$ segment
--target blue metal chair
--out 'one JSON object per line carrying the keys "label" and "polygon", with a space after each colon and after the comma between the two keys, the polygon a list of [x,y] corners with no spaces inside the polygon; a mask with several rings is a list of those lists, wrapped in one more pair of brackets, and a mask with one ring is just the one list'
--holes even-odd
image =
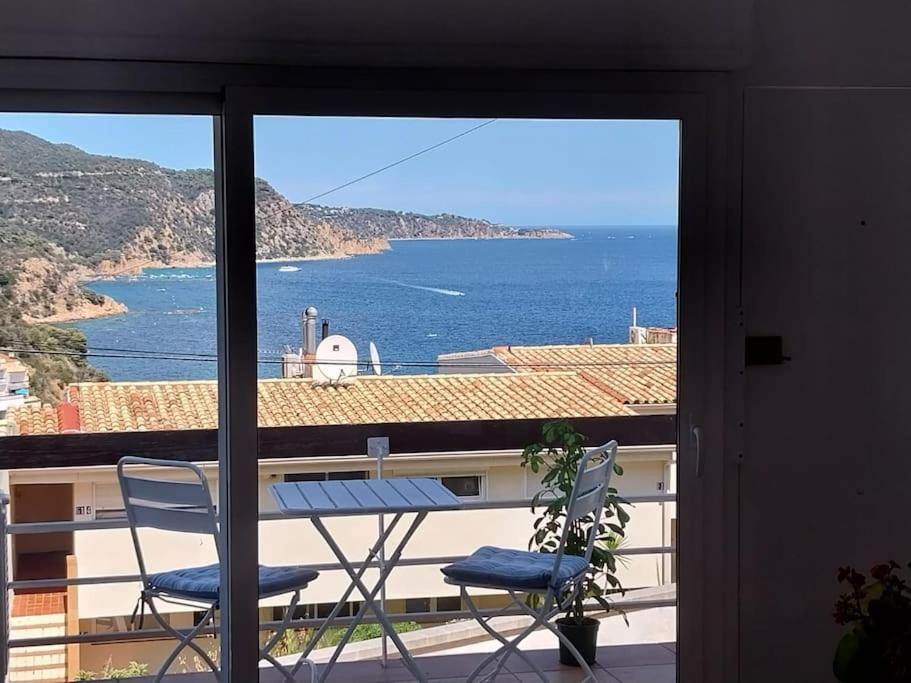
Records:
{"label": "blue metal chair", "polygon": [[[494,670],[485,680],[494,680],[512,654],[518,656],[546,683],[548,679],[543,671],[518,648],[522,641],[538,628],[543,626],[556,635],[577,661],[590,681],[596,681],[595,674],[574,645],[549,620],[569,607],[581,589],[585,575],[589,568],[597,533],[590,533],[584,556],[565,555],[565,548],[571,523],[593,513],[595,521],[600,518],[617,454],[618,442],[612,441],[600,447],[590,450],[582,457],[571,494],[567,503],[567,513],[558,547],[554,553],[531,552],[485,546],[468,557],[442,569],[446,583],[459,586],[462,598],[477,621],[502,647],[482,660],[466,679],[471,682],[489,665],[496,662]],[[487,623],[494,615],[482,616],[468,592],[468,588],[496,589],[506,591],[513,601],[509,607],[516,606],[533,618],[533,622],[510,642]],[[528,594],[542,596],[534,607],[521,596]],[[593,460],[598,464],[589,468]]]}
{"label": "blue metal chair", "polygon": [[[178,569],[150,574],[147,570],[138,533],[138,528],[152,528],[175,532],[209,535],[213,537],[219,562],[221,558],[217,516],[207,481],[201,469],[194,464],[125,456],[119,461],[117,471],[142,581],[141,604],[145,604],[161,627],[179,641],[177,646],[165,660],[154,681],[159,683],[182,650],[189,647],[210,667],[218,680],[218,667],[209,654],[193,641],[213,619],[219,607],[220,571],[219,563],[204,566]],[[318,577],[318,571],[300,566],[271,567],[259,565],[258,595],[260,599],[291,593],[292,597],[281,625],[260,650],[260,658],[272,664],[289,683],[294,683],[294,675],[304,663],[310,668],[312,682],[316,682],[316,666],[311,660],[301,659],[290,671],[269,653],[289,626],[302,589]],[[155,607],[155,599],[189,607],[204,607],[204,617],[185,636],[173,628]],[[124,467],[134,465],[148,466],[174,473],[179,479],[139,477],[132,468],[127,472]],[[186,481],[185,474],[190,474],[193,481]]]}

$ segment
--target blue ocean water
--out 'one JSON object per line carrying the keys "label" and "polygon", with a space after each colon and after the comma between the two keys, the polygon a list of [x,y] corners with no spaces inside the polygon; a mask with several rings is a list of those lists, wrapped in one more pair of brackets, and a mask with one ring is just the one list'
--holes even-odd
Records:
{"label": "blue ocean water", "polygon": [[[367,359],[369,341],[376,342],[386,372],[430,372],[428,368],[395,368],[397,362],[434,361],[438,354],[507,345],[578,343],[591,336],[596,342],[625,342],[633,305],[638,307],[640,325],[676,325],[677,236],[675,227],[613,227],[566,228],[574,240],[465,240],[395,241],[390,252],[351,259],[259,264],[257,270],[260,377],[280,377],[279,355],[286,343],[296,351],[301,344],[301,312],[309,305],[317,306],[321,318],[329,319],[331,331],[352,338],[362,359]],[[110,349],[177,354],[216,354],[216,337],[214,268],[148,269],[141,276],[94,282],[90,287],[128,305],[128,314],[74,323],[86,334],[91,350],[99,355],[91,360],[116,380],[138,380],[215,378],[214,362],[144,358],[101,357],[125,354]],[[281,272],[282,265],[297,267],[295,272]]]}

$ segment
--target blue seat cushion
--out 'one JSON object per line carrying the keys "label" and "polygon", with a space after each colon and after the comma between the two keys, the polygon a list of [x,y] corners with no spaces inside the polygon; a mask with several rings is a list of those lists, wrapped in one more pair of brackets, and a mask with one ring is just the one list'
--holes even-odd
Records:
{"label": "blue seat cushion", "polygon": [[[180,569],[157,573],[149,576],[150,586],[155,590],[174,595],[205,600],[219,600],[220,571],[218,563],[206,566]],[[318,572],[310,568],[298,566],[286,566],[274,567],[259,565],[259,596],[264,597],[303,588],[318,577]]]}
{"label": "blue seat cushion", "polygon": [[569,555],[563,556],[555,577],[553,575],[555,556],[550,554],[484,546],[466,558],[446,567],[440,569],[452,582],[460,584],[495,587],[507,589],[545,590],[552,584],[558,587],[581,574],[589,567],[584,557]]}

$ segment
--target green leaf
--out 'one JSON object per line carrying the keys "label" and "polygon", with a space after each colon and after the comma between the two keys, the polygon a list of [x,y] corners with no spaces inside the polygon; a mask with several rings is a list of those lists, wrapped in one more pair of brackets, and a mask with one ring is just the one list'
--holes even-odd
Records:
{"label": "green leaf", "polygon": [[864,652],[864,641],[854,630],[843,636],[837,646],[833,664],[833,672],[838,680],[844,683],[861,683],[867,680],[868,673],[867,668],[867,658]]}
{"label": "green leaf", "polygon": [[611,611],[612,607],[611,603],[603,597],[599,596],[594,596],[596,601],[607,611]]}

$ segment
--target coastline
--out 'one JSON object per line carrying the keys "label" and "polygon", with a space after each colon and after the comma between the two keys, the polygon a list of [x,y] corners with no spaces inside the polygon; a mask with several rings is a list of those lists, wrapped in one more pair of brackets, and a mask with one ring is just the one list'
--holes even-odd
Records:
{"label": "coastline", "polygon": [[[35,324],[69,324],[121,315],[130,312],[127,306],[107,295],[95,292],[104,298],[104,302],[98,306],[85,299],[82,304],[75,307],[71,310],[59,312],[51,316],[40,318],[29,318],[28,322]],[[210,268],[216,265],[214,261],[184,259],[177,263],[164,264],[159,262],[145,261],[123,265],[112,272],[108,269],[89,274],[78,279],[79,285],[91,289],[90,285],[94,282],[110,281],[117,277],[134,273],[139,273],[148,268],[167,270],[183,268]],[[328,254],[282,258],[256,259],[257,264],[302,262],[309,261],[342,260],[364,255],[377,254],[388,249],[360,253]]]}
{"label": "coastline", "polygon": [[[136,260],[130,262],[117,264],[117,268],[105,268],[78,279],[79,285],[90,287],[91,283],[113,280],[117,277],[132,274],[137,274],[148,268],[167,270],[186,268],[212,268],[217,264],[211,260],[184,258],[178,262],[165,264],[160,262]],[[87,301],[71,310],[53,315],[46,318],[33,319],[29,322],[40,324],[64,324],[115,316],[130,312],[127,306],[107,295],[103,295],[104,303],[100,305],[92,304]],[[572,234],[561,231],[557,234],[543,235],[518,235],[418,237],[386,238],[387,243],[412,241],[529,240],[573,239]],[[363,256],[380,254],[390,249],[386,248],[356,253],[322,254],[317,255],[256,259],[256,264],[292,263],[314,261],[343,260]]]}
{"label": "coastline", "polygon": [[573,239],[573,235],[569,233],[561,232],[561,234],[549,235],[506,235],[484,236],[432,237],[394,237],[386,238],[388,242],[429,241],[464,241],[468,240],[481,241],[494,241],[501,240],[505,241],[522,240],[554,240]]}
{"label": "coastline", "polygon": [[[164,270],[184,268],[211,268],[216,266],[216,262],[212,260],[201,260],[186,259],[179,262],[166,264],[159,262],[146,261],[135,265],[129,266],[114,273],[104,272],[99,272],[82,281],[85,283],[105,280],[129,273],[134,273],[150,268]],[[282,263],[335,260],[345,260],[361,256],[379,254],[389,250],[387,249],[372,251],[367,251],[360,253],[325,254],[304,256],[279,257],[256,259],[255,264]]]}
{"label": "coastline", "polygon": [[104,303],[99,305],[93,304],[87,301],[69,311],[62,312],[43,318],[27,318],[27,322],[34,324],[44,324],[53,325],[71,323],[87,320],[99,319],[123,314],[129,311],[126,305],[106,295],[100,295],[104,297]]}

